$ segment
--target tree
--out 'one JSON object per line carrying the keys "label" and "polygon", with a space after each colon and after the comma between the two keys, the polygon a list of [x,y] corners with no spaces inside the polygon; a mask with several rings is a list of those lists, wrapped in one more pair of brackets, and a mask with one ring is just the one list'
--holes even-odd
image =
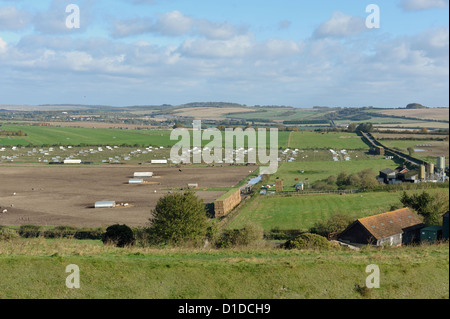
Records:
{"label": "tree", "polygon": [[149,234],[156,243],[174,244],[175,245],[190,241],[194,242],[205,237],[208,227],[208,223],[206,207],[202,200],[196,197],[192,191],[187,191],[183,193],[168,194],[159,199],[150,219],[152,224],[148,230]]}
{"label": "tree", "polygon": [[406,206],[413,209],[420,215],[424,217],[424,222],[427,226],[438,225],[442,224],[442,216],[445,212],[449,210],[449,199],[448,194],[444,195],[443,193],[436,193],[432,195],[424,191],[420,194],[412,194],[410,197],[405,191],[403,194],[400,201]]}
{"label": "tree", "polygon": [[114,224],[116,225],[109,226],[104,234],[102,234],[102,240],[104,244],[111,243],[119,247],[123,247],[133,245],[135,241],[134,234],[130,227],[124,225]]}
{"label": "tree", "polygon": [[355,123],[350,123],[347,128],[347,131],[350,132],[355,132],[357,128],[357,124]]}
{"label": "tree", "polygon": [[360,132],[369,133],[373,130],[373,124],[371,123],[360,123],[356,129],[356,131]]}
{"label": "tree", "polygon": [[344,231],[354,220],[350,216],[342,214],[336,214],[324,221],[317,221],[314,225],[309,232],[318,234],[322,236],[327,236],[331,233],[340,233]]}
{"label": "tree", "polygon": [[409,156],[412,156],[413,155],[415,151],[413,147],[408,147],[407,150],[409,154]]}

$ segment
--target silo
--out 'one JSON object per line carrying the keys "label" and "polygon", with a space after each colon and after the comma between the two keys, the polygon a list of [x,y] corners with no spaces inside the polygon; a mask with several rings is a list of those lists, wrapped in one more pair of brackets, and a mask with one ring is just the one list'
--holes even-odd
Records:
{"label": "silo", "polygon": [[440,170],[444,170],[445,168],[445,156],[439,156],[441,157],[437,157],[437,168]]}
{"label": "silo", "polygon": [[434,163],[427,163],[428,174],[430,175],[434,174],[435,168],[435,167]]}
{"label": "silo", "polygon": [[419,178],[420,180],[424,180],[425,178],[426,171],[425,169],[425,165],[421,165],[420,168],[419,174]]}

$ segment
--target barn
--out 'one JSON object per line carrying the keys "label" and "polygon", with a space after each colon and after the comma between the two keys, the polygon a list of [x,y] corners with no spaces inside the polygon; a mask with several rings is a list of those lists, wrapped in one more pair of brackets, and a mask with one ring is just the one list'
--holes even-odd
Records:
{"label": "barn", "polygon": [[385,245],[396,246],[409,243],[416,242],[420,239],[420,230],[425,227],[417,214],[413,212],[408,208],[404,208],[385,213],[363,218],[357,220],[352,224],[343,232],[339,235],[338,240],[344,243],[359,245],[366,245],[381,246]]}

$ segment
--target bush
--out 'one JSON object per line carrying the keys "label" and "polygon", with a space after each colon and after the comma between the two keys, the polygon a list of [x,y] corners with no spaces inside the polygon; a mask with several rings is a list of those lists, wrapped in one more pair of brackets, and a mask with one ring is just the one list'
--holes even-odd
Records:
{"label": "bush", "polygon": [[41,228],[40,226],[32,225],[21,225],[18,232],[20,236],[26,238],[30,238],[39,237],[41,234]]}
{"label": "bush", "polygon": [[108,227],[105,232],[102,236],[102,240],[104,244],[113,244],[118,247],[123,247],[127,246],[134,245],[135,241],[134,234],[131,228],[126,225],[121,225],[117,224]]}
{"label": "bush", "polygon": [[287,241],[283,246],[283,248],[288,249],[326,249],[332,246],[326,238],[316,234],[306,233],[299,236],[294,239]]}
{"label": "bush", "polygon": [[1,228],[0,226],[0,241],[3,240],[11,240],[19,237],[19,234],[15,230],[7,228]]}
{"label": "bush", "polygon": [[237,247],[248,246],[257,242],[263,239],[264,235],[264,231],[262,227],[256,224],[249,223],[244,226],[244,228],[240,229],[225,230],[216,242],[216,246],[219,248],[226,248]]}

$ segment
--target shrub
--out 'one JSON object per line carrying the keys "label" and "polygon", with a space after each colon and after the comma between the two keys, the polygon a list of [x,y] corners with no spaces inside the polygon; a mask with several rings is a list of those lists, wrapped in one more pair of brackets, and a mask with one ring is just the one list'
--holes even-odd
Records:
{"label": "shrub", "polygon": [[36,225],[21,225],[18,232],[20,236],[26,238],[30,238],[39,237],[41,234],[41,227]]}
{"label": "shrub", "polygon": [[216,246],[219,248],[228,248],[235,247],[248,246],[257,242],[263,239],[264,235],[264,231],[262,227],[256,224],[248,223],[241,229],[225,230],[216,242]]}
{"label": "shrub", "polygon": [[5,240],[5,241],[14,239],[19,237],[19,234],[15,230],[7,228],[0,228],[0,240]]}
{"label": "shrub", "polygon": [[315,234],[310,233],[306,233],[286,242],[283,246],[283,248],[288,249],[326,249],[332,246],[325,237]]}
{"label": "shrub", "polygon": [[135,241],[134,234],[130,227],[126,225],[121,225],[117,224],[108,227],[105,232],[102,236],[102,240],[104,244],[113,244],[118,247],[126,247],[124,246],[134,245]]}

